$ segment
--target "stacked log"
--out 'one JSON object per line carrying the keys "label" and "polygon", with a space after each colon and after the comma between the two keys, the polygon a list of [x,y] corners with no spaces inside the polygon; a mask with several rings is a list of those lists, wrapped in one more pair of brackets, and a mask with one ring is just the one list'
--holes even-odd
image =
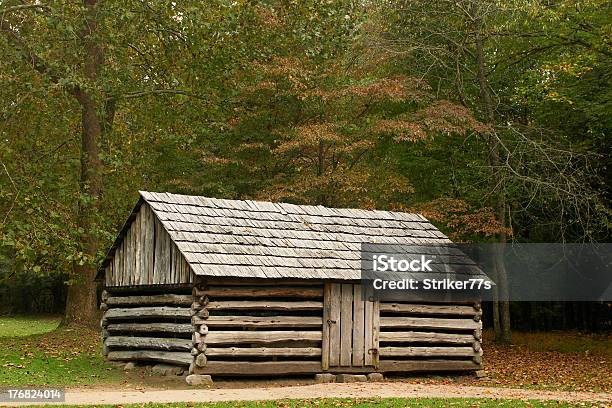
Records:
{"label": "stacked log", "polygon": [[238,282],[197,279],[195,283],[191,314],[194,327],[192,354],[194,358],[189,371],[196,374],[250,375],[273,375],[317,373],[321,371],[322,314],[323,285],[297,282],[242,281]]}
{"label": "stacked log", "polygon": [[[103,343],[103,348],[102,352],[104,356],[107,356],[109,352],[108,346],[106,344],[106,340],[109,336],[108,327],[108,321],[103,316],[100,322],[101,331],[101,335]],[[105,290],[101,293],[101,299],[100,310],[107,312],[108,308],[107,302],[109,297],[109,293]]]}
{"label": "stacked log", "polygon": [[481,366],[483,353],[481,344],[482,334],[482,312],[480,303],[458,305],[445,303],[414,304],[403,302],[380,302],[380,355],[382,371],[443,371],[476,370]]}
{"label": "stacked log", "polygon": [[190,322],[192,295],[184,292],[191,289],[187,287],[176,287],[172,289],[177,293],[166,293],[161,287],[156,293],[146,292],[141,289],[112,289],[103,291],[100,309],[105,311],[101,321],[102,335],[104,343],[103,351],[109,361],[127,361],[163,363],[186,366],[192,361],[191,351],[193,327]]}
{"label": "stacked log", "polygon": [[208,333],[208,328],[207,321],[209,314],[207,307],[209,303],[208,298],[204,292],[205,286],[205,282],[200,282],[193,287],[192,296],[192,300],[190,312],[191,318],[191,322],[193,329],[191,354],[193,358],[189,368],[189,373],[194,374],[196,367],[202,368],[206,366],[207,358],[205,353],[207,345],[205,339]]}

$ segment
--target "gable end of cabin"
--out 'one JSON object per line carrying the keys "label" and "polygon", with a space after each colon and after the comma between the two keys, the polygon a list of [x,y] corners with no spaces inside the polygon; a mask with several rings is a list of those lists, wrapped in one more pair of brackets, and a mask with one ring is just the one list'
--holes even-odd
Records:
{"label": "gable end of cabin", "polygon": [[132,214],[112,248],[104,264],[104,283],[107,288],[120,287],[161,285],[179,285],[190,284],[194,281],[189,265],[158,217],[148,203],[142,202],[137,205]]}

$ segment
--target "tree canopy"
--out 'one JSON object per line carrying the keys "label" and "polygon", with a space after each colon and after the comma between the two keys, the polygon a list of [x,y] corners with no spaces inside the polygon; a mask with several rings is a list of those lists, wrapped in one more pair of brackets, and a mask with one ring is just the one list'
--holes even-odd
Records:
{"label": "tree canopy", "polygon": [[477,241],[497,239],[501,236],[520,241],[567,241],[606,240],[610,226],[611,28],[605,1],[434,1],[411,0],[375,2],[323,1],[208,2],[143,0],[136,2],[34,2],[0,1],[0,255],[6,276],[32,271],[42,274],[68,274],[70,285],[93,292],[92,274],[141,189],[234,198],[250,198],[325,205],[421,211],[455,239]]}

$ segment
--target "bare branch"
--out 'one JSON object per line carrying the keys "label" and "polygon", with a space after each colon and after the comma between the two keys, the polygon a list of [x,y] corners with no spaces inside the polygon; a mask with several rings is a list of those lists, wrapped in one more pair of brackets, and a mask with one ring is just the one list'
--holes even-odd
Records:
{"label": "bare branch", "polygon": [[9,13],[21,10],[30,9],[39,9],[47,11],[51,10],[50,9],[47,5],[39,4],[19,4],[21,5],[16,5],[3,8],[0,9],[0,14],[4,15],[5,13]]}
{"label": "bare branch", "polygon": [[17,192],[19,191],[16,186],[14,181],[9,172],[5,164],[0,159],[0,165],[1,163],[3,167],[5,172],[7,175],[15,191]]}

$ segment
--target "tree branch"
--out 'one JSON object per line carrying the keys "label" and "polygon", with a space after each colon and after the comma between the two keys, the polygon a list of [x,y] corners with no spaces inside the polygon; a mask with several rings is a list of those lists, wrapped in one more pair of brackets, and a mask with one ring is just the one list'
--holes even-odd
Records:
{"label": "tree branch", "polygon": [[3,14],[26,9],[31,9],[36,8],[47,11],[51,10],[50,9],[47,5],[39,4],[19,4],[21,5],[16,5],[3,8],[0,9],[0,14],[5,15]]}
{"label": "tree branch", "polygon": [[181,95],[193,98],[202,100],[206,100],[206,98],[202,96],[188,92],[188,91],[177,89],[155,89],[151,90],[148,90],[124,94],[116,96],[111,97],[108,99],[132,99],[157,94],[164,94]]}

